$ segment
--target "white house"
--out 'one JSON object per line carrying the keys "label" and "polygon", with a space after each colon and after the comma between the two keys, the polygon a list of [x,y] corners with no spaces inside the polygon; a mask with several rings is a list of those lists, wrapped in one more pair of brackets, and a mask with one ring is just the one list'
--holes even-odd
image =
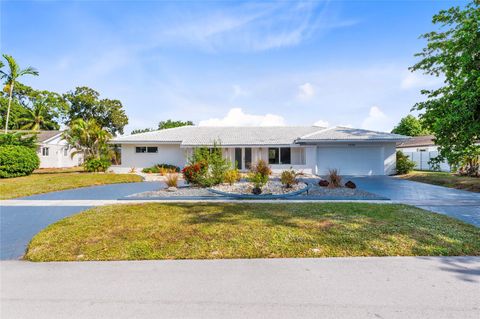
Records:
{"label": "white house", "polygon": [[50,130],[52,131],[40,131],[37,135],[37,140],[38,146],[37,151],[40,161],[40,168],[64,168],[78,166],[83,163],[83,157],[81,154],[77,154],[72,158],[72,149],[62,137],[62,131]]}
{"label": "white house", "polygon": [[[413,137],[397,144],[397,149],[402,151],[405,155],[409,156],[410,159],[416,163],[416,169],[423,170],[432,170],[433,168],[431,164],[429,163],[430,159],[435,158],[438,154],[438,146],[434,142],[434,135],[427,135],[425,136],[421,136]],[[450,172],[452,167],[445,161],[440,164],[440,170],[443,171]]]}
{"label": "white house", "polygon": [[322,175],[327,173],[329,169],[338,169],[342,175],[389,175],[395,173],[396,151],[396,143],[409,138],[401,135],[343,127],[323,128],[314,126],[278,127],[225,127],[186,126],[114,138],[111,143],[121,145],[121,165],[111,167],[115,172],[126,172],[134,168],[138,170],[158,164],[172,164],[183,168],[195,147],[211,147],[215,141],[220,142],[224,156],[237,165],[242,170],[247,170],[251,164],[261,159],[269,163],[273,171],[279,171],[290,168],[310,173]]}

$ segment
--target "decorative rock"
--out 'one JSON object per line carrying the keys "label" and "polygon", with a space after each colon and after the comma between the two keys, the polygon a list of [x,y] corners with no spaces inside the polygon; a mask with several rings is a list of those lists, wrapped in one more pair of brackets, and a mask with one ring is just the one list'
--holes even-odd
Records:
{"label": "decorative rock", "polygon": [[349,188],[354,189],[356,188],[356,184],[355,183],[351,181],[347,181],[345,184],[345,187]]}
{"label": "decorative rock", "polygon": [[318,186],[327,187],[329,184],[330,183],[326,180],[320,180],[318,184],[320,185]]}
{"label": "decorative rock", "polygon": [[252,193],[256,195],[260,195],[262,193],[262,189],[258,187],[254,187],[252,191]]}
{"label": "decorative rock", "polygon": [[166,190],[166,191],[171,192],[176,192],[177,190],[177,188],[172,186],[173,187],[168,187]]}

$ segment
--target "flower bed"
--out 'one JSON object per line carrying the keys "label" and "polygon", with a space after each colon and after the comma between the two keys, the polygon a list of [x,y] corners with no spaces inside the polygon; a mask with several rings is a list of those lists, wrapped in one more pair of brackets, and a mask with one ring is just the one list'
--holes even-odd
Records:
{"label": "flower bed", "polygon": [[254,186],[252,183],[246,182],[239,182],[232,185],[226,184],[217,185],[211,188],[212,190],[228,194],[237,195],[250,195],[254,196],[273,195],[280,195],[295,194],[303,190],[307,190],[307,184],[303,183],[294,184],[291,188],[287,188],[283,186],[281,182],[273,180],[269,180],[262,188],[262,195],[253,195],[252,193]]}

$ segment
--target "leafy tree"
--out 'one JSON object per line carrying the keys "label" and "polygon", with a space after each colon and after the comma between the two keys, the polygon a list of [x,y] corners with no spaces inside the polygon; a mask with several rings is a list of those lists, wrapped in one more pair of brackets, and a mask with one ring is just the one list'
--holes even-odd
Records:
{"label": "leafy tree", "polygon": [[92,118],[86,121],[82,119],[77,119],[71,122],[68,130],[64,132],[63,136],[70,146],[71,146],[76,150],[72,153],[72,157],[75,155],[80,153],[84,155],[85,160],[102,158],[109,155],[109,147],[107,143],[112,136],[109,132],[105,130]]}
{"label": "leafy tree", "polygon": [[405,117],[401,119],[398,125],[393,128],[392,133],[404,135],[409,136],[418,136],[425,135],[429,134],[429,133],[428,129],[424,128],[422,124],[422,121],[418,119],[414,116],[409,114]]}
{"label": "leafy tree", "polygon": [[184,126],[189,126],[193,125],[193,122],[191,121],[174,121],[170,119],[169,119],[165,121],[160,121],[158,127],[159,130],[172,128]]}
{"label": "leafy tree", "polygon": [[465,156],[480,147],[474,143],[480,138],[480,2],[476,0],[462,8],[456,7],[441,11],[433,17],[433,23],[440,26],[439,30],[425,34],[421,37],[427,40],[427,45],[420,53],[416,54],[421,60],[410,68],[411,71],[423,71],[423,73],[435,76],[443,76],[445,79],[443,87],[437,89],[420,91],[428,98],[423,102],[417,103],[413,108],[424,112],[421,117],[425,124],[434,133],[436,142],[439,146],[439,155],[435,160],[440,161],[446,158],[453,165],[460,163]]}
{"label": "leafy tree", "polygon": [[136,129],[132,130],[130,134],[132,135],[137,134],[153,131],[155,130],[151,128],[146,128],[144,129]]}
{"label": "leafy tree", "polygon": [[23,146],[36,150],[37,146],[37,136],[38,135],[27,132],[15,132],[11,133],[1,133],[0,136],[0,146],[8,145]]}
{"label": "leafy tree", "polygon": [[102,99],[99,98],[100,96],[98,92],[88,87],[78,87],[74,90],[63,95],[69,104],[68,118],[68,122],[71,122],[77,119],[83,119],[85,122],[91,119],[95,119],[97,124],[109,131],[112,135],[116,135],[118,133],[123,134],[123,129],[128,123],[128,118],[125,113],[122,103],[118,100]]}
{"label": "leafy tree", "polygon": [[36,104],[33,110],[27,109],[23,116],[17,120],[21,126],[21,129],[37,131],[41,129],[46,130],[51,130],[58,129],[59,127],[58,123],[54,122],[51,118],[44,104]]}
{"label": "leafy tree", "polygon": [[[6,85],[9,92],[9,96],[7,110],[5,125],[5,133],[9,132],[8,131],[10,111],[13,95],[14,89],[17,79],[25,75],[33,75],[38,76],[38,71],[32,67],[28,67],[22,70],[13,57],[9,55],[3,54],[4,58],[7,62],[9,70],[6,72],[2,69],[0,69],[0,75],[2,78],[6,78]],[[2,67],[3,69],[3,62]]]}

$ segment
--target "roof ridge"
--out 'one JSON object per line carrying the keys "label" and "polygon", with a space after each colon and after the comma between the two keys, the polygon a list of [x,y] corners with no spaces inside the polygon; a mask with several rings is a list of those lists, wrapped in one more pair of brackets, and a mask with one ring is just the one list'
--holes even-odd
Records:
{"label": "roof ridge", "polygon": [[299,137],[299,139],[305,138],[319,133],[322,132],[328,131],[337,127],[328,127],[330,128],[326,127],[328,128],[323,128],[317,131],[304,135]]}

